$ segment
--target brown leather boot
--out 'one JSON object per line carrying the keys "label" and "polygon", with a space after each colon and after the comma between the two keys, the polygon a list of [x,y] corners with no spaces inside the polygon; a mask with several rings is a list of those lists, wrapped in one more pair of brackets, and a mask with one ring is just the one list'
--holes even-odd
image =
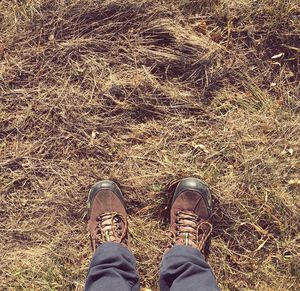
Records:
{"label": "brown leather boot", "polygon": [[127,212],[126,212],[124,199],[121,191],[117,184],[109,180],[104,180],[93,185],[89,193],[87,204],[88,227],[90,234],[92,247],[95,252],[97,246],[105,242],[117,242],[127,245],[128,233]]}
{"label": "brown leather boot", "polygon": [[172,234],[172,245],[181,245],[190,246],[199,249],[205,256],[205,244],[210,235],[212,230],[212,226],[208,221],[212,213],[212,198],[209,190],[198,178],[184,178],[178,184],[172,198],[170,210],[170,230]]}

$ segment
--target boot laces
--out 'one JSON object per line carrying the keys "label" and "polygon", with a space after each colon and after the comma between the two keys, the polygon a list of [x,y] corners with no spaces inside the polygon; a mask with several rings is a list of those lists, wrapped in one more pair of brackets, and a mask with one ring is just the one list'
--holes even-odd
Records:
{"label": "boot laces", "polygon": [[98,245],[104,242],[122,242],[126,240],[127,230],[127,220],[121,215],[115,212],[110,212],[112,213],[106,213],[102,215],[100,215],[97,219],[97,235],[98,233],[97,240],[97,245]]}
{"label": "boot laces", "polygon": [[201,217],[190,211],[178,211],[176,214],[176,220],[175,243],[178,242],[181,244],[198,248],[201,250],[203,250],[206,241],[212,231],[212,225],[207,221],[201,219]]}

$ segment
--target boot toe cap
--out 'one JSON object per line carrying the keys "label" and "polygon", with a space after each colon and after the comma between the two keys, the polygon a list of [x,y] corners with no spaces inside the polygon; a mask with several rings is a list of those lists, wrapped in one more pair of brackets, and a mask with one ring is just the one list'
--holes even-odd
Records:
{"label": "boot toe cap", "polygon": [[210,192],[208,188],[200,179],[192,177],[188,177],[181,180],[178,184],[175,190],[174,195],[172,200],[174,201],[182,192],[189,191],[194,191],[200,193],[205,201],[208,207],[210,213],[212,210],[212,197]]}

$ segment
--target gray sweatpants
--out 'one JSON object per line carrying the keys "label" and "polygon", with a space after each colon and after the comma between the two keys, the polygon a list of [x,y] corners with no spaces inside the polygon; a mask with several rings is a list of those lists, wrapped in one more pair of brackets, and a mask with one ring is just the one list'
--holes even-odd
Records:
{"label": "gray sweatpants", "polygon": [[[94,291],[98,290],[109,291],[136,291],[140,290],[139,276],[136,270],[135,258],[131,252],[120,244],[110,242],[100,245],[97,249],[91,261],[85,287],[85,291]],[[160,281],[159,283],[161,291],[211,291],[219,290],[215,278],[209,265],[208,265],[200,251],[191,247],[183,246],[174,246],[163,257],[160,269]]]}

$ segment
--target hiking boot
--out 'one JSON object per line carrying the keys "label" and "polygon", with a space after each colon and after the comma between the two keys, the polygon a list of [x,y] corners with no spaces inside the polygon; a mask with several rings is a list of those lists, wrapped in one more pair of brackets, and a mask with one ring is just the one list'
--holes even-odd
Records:
{"label": "hiking boot", "polygon": [[123,198],[123,194],[117,184],[109,180],[104,180],[93,185],[88,195],[87,206],[88,227],[90,234],[92,247],[94,251],[101,244],[107,242],[114,242],[121,243],[127,247],[128,232],[127,215],[125,207],[125,203]]}
{"label": "hiking boot", "polygon": [[185,178],[178,183],[173,196],[170,207],[170,230],[172,234],[172,245],[179,245],[190,246],[199,249],[206,256],[206,242],[210,235],[212,230],[212,226],[208,221],[212,213],[212,198],[209,190],[198,178]]}

